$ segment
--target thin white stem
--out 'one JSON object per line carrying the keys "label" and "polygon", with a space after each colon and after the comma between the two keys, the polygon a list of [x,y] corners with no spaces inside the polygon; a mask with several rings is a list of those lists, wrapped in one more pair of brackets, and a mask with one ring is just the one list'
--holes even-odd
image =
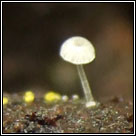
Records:
{"label": "thin white stem", "polygon": [[91,89],[88,82],[86,75],[84,70],[83,65],[77,65],[77,68],[78,72],[82,85],[84,92],[87,102],[87,103],[95,101],[94,100],[94,99],[92,95]]}

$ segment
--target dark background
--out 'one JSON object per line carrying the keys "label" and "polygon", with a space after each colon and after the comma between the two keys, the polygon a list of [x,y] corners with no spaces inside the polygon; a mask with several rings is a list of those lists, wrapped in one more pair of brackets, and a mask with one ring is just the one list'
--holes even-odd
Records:
{"label": "dark background", "polygon": [[91,87],[95,98],[98,99],[108,98],[114,96],[122,96],[132,100],[133,94],[133,11],[134,13],[133,3],[128,3],[2,3],[3,27],[3,92],[16,92],[23,91],[27,89],[31,89],[35,91],[45,91],[52,90],[57,91],[63,94],[67,94],[71,95],[76,93],[83,96],[82,88],[80,82],[75,66],[62,60],[59,55],[59,50],[63,41],[72,36],[82,36],[87,38],[93,43],[96,50],[96,59],[91,63],[84,66]]}

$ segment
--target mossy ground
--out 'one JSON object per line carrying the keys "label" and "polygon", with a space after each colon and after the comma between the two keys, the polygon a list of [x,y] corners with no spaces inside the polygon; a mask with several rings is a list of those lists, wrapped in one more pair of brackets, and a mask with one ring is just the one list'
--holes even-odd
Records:
{"label": "mossy ground", "polygon": [[3,105],[3,133],[133,133],[133,103],[131,102],[125,102],[124,99],[116,97],[113,98],[104,103],[99,103],[101,104],[97,107],[93,108],[86,108],[82,99],[80,99],[76,101],[70,100],[66,102],[61,101],[57,103],[54,103],[48,104],[44,102],[42,97],[40,98],[36,98],[34,102],[30,104],[26,104],[18,97],[22,97],[17,94],[16,95],[12,95],[12,102],[7,105]]}

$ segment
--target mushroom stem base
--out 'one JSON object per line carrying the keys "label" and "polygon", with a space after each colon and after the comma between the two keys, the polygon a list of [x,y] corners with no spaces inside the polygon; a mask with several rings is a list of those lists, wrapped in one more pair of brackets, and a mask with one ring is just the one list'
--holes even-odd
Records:
{"label": "mushroom stem base", "polygon": [[87,103],[85,104],[90,105],[90,101],[92,105],[93,103],[93,106],[95,102],[90,88],[86,75],[84,70],[83,65],[77,65],[77,68],[78,72],[81,82],[83,88]]}

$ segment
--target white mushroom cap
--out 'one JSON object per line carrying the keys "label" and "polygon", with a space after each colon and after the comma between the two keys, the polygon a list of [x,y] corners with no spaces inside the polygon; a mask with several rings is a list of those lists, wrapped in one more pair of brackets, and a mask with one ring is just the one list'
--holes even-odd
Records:
{"label": "white mushroom cap", "polygon": [[89,63],[94,60],[95,56],[95,50],[91,42],[85,38],[84,38],[80,36],[74,36],[76,37],[72,37],[65,41],[62,45],[60,51],[60,55],[64,60],[74,64],[85,64]]}

